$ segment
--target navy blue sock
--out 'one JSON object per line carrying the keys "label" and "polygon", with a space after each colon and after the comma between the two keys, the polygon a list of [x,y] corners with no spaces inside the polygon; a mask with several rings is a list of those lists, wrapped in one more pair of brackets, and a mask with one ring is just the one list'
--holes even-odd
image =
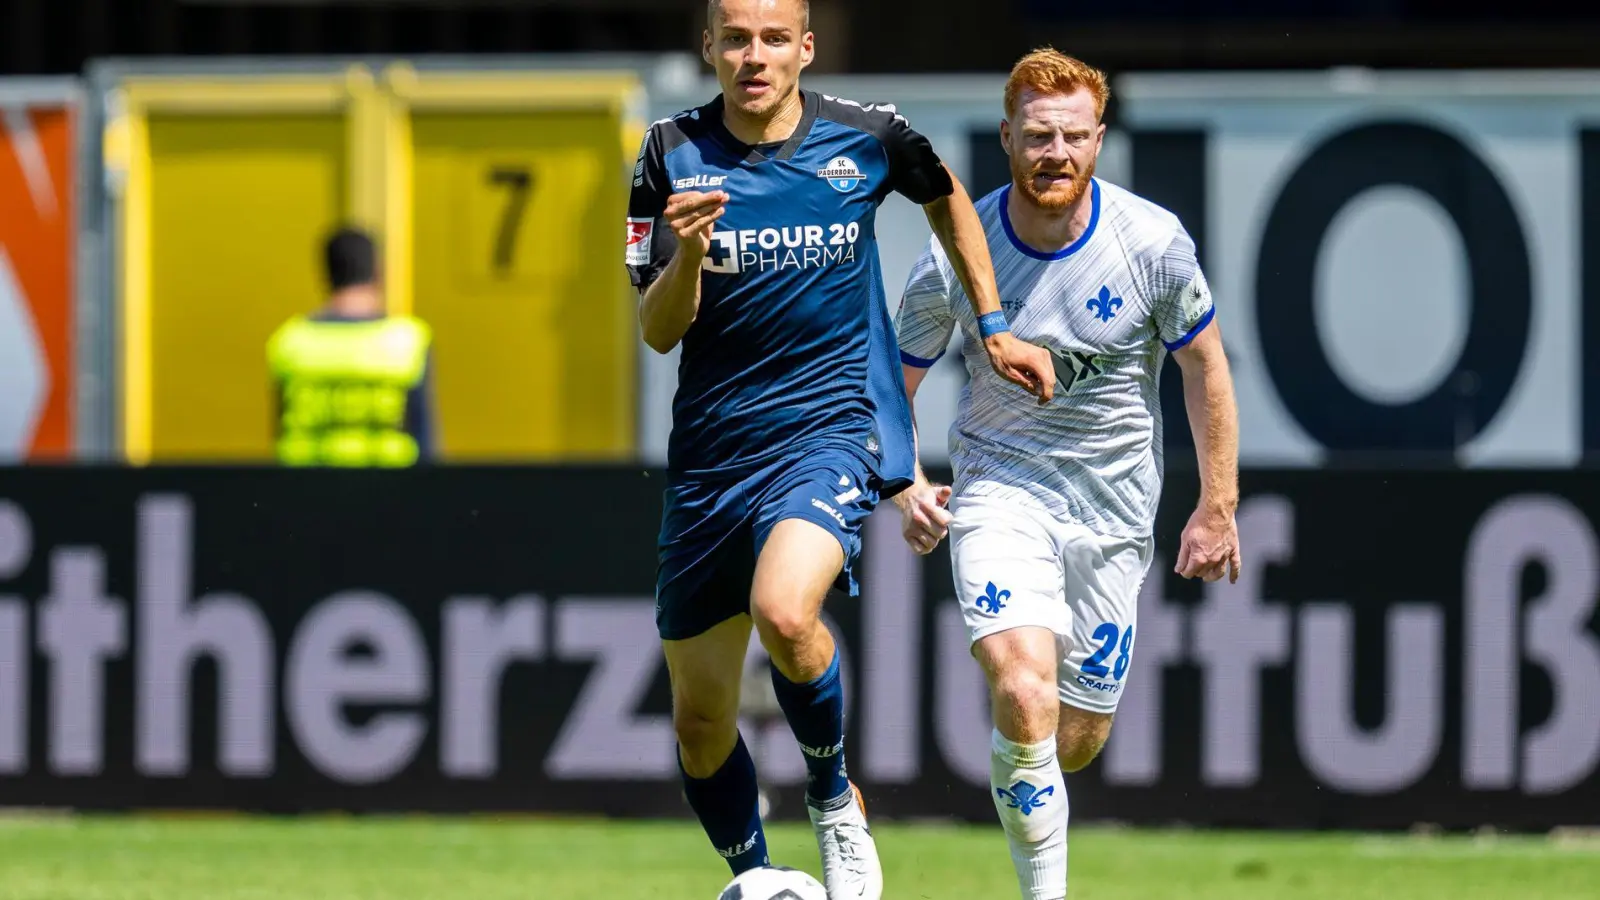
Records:
{"label": "navy blue sock", "polygon": [[719,855],[725,858],[734,875],[756,867],[769,865],[768,851],[759,809],[759,789],[754,764],[741,733],[729,758],[716,773],[705,779],[695,779],[683,770],[681,755],[678,763],[687,799],[700,821],[705,832]]}
{"label": "navy blue sock", "polygon": [[803,685],[791,682],[773,665],[770,671],[777,699],[802,750],[808,770],[807,796],[814,804],[836,799],[849,790],[844,757],[844,699],[840,675],[839,653],[836,649],[828,669],[816,679]]}

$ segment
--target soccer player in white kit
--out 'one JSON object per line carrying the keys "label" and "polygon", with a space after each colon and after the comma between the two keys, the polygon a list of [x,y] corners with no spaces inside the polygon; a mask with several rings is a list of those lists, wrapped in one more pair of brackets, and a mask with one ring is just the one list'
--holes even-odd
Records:
{"label": "soccer player in white kit", "polygon": [[[1237,416],[1229,370],[1193,241],[1173,213],[1093,176],[1105,129],[1101,121],[1109,90],[1102,72],[1048,48],[1023,57],[1008,78],[1001,134],[1014,180],[977,203],[994,263],[1003,311],[975,318],[938,240],[932,240],[913,268],[898,315],[898,339],[911,396],[960,326],[969,378],[949,438],[955,485],[935,486],[919,473],[915,486],[898,496],[908,543],[925,555],[949,534],[955,582],[973,646],[993,698],[991,790],[1026,900],[1060,900],[1066,896],[1068,800],[1063,773],[1081,770],[1096,757],[1108,737],[1136,644],[1136,600],[1153,553],[1152,530],[1162,483],[1162,427],[1157,375],[1168,352],[1178,360],[1202,477],[1201,498],[1183,533],[1176,571],[1186,577],[1237,580]],[[983,354],[983,337],[1007,329],[1052,353],[1058,378],[1054,399],[1046,405],[994,375]]]}

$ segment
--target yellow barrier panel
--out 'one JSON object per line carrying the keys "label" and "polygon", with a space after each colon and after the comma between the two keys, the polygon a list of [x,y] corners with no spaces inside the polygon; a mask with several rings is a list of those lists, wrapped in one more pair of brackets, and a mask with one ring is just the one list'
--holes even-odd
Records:
{"label": "yellow barrier panel", "polygon": [[372,96],[372,78],[361,69],[339,76],[242,77],[214,80],[171,78],[130,79],[121,90],[122,117],[109,122],[106,143],[108,167],[125,179],[121,207],[122,429],[128,462],[264,461],[272,459],[272,396],[263,351],[273,329],[291,314],[314,309],[325,293],[318,250],[329,229],[349,219],[378,223],[382,189],[353,161],[367,123],[350,112]]}
{"label": "yellow barrier panel", "polygon": [[151,257],[152,457],[158,460],[201,459],[258,459],[270,457],[272,410],[263,354],[269,335],[290,315],[310,309],[325,291],[315,249],[344,209],[344,125],[336,118],[274,115],[240,120],[200,116],[151,116]]}
{"label": "yellow barrier panel", "polygon": [[626,459],[635,453],[636,387],[636,301],[625,276],[619,232],[640,124],[632,115],[640,87],[630,75],[416,73],[400,66],[386,74],[403,120],[391,130],[389,246],[409,249],[390,271],[396,284],[409,283],[408,305],[435,329],[435,381],[445,458],[458,461]]}
{"label": "yellow barrier panel", "polygon": [[390,309],[419,315],[434,327],[439,440],[445,461],[625,460],[635,453],[637,305],[623,268],[620,230],[633,159],[642,130],[642,87],[630,73],[417,72],[402,64],[386,70],[381,84],[361,65],[339,74],[129,77],[117,92],[105,139],[108,171],[123,184],[119,204],[123,445],[129,463],[272,460],[272,395],[263,349],[273,329],[291,314],[316,308],[324,293],[318,248],[332,226],[352,220],[377,231],[384,246]]}

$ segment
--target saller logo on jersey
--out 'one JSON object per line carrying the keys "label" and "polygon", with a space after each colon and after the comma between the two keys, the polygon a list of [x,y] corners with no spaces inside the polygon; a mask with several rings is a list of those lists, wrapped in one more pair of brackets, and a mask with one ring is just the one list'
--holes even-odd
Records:
{"label": "saller logo on jersey", "polygon": [[694,188],[707,188],[718,187],[724,184],[728,176],[724,175],[713,176],[702,174],[678,179],[672,183],[675,190],[682,190]]}
{"label": "saller logo on jersey", "polygon": [[652,219],[643,219],[627,218],[626,223],[626,242],[625,261],[627,265],[641,266],[648,265],[650,261],[650,240],[654,224]]}
{"label": "saller logo on jersey", "polygon": [[789,226],[776,228],[746,229],[712,232],[710,246],[701,264],[704,271],[721,274],[730,274],[816,268],[832,265],[854,263],[856,259],[856,243],[861,234],[859,222],[844,224]]}

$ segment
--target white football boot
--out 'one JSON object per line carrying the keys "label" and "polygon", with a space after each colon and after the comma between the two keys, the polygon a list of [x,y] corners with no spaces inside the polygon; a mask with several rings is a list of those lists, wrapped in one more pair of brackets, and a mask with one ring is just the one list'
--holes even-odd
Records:
{"label": "white football boot", "polygon": [[807,803],[807,809],[817,837],[823,869],[823,880],[829,900],[881,900],[884,880],[882,868],[866,817],[863,797],[858,788],[851,782],[848,802],[833,810],[821,810]]}

